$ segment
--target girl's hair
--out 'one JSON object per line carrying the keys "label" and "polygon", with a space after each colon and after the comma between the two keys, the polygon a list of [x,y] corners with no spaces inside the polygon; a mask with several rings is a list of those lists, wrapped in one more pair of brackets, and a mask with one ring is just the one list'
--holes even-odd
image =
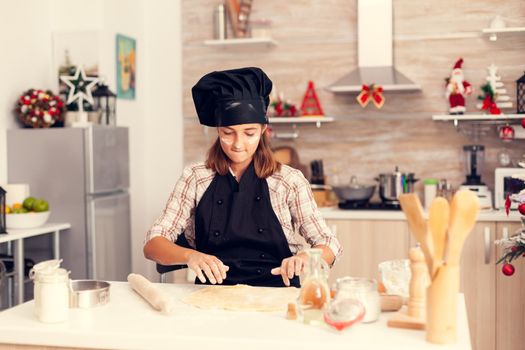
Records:
{"label": "girl's hair", "polygon": [[[270,145],[270,140],[266,129],[261,136],[258,146],[253,156],[254,167],[256,174],[259,178],[266,178],[272,175],[281,169],[281,164],[275,160]],[[205,162],[206,167],[222,175],[228,174],[229,168],[230,160],[221,148],[219,137],[217,139],[207,152],[207,158]]]}

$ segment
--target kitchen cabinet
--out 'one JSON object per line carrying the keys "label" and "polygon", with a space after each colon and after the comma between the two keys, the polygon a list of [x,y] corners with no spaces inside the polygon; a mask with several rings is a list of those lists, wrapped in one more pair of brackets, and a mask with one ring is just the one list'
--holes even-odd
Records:
{"label": "kitchen cabinet", "polygon": [[[497,265],[496,270],[496,292],[495,296],[496,308],[496,315],[495,319],[496,325],[496,350],[525,350],[525,344],[525,258],[518,258],[511,263],[515,266],[515,271],[514,275],[510,277],[506,276],[501,273],[501,265]],[[497,223],[497,239],[512,235],[521,227],[521,223]],[[503,250],[500,246],[497,246],[497,258],[502,256]]]}
{"label": "kitchen cabinet", "polygon": [[336,279],[345,276],[365,277],[379,279],[378,264],[383,261],[394,259],[404,259],[408,257],[409,241],[409,235],[407,221],[393,220],[327,220],[327,223],[331,230],[336,231],[338,239],[343,247],[344,252],[340,259],[331,270],[329,280],[330,284],[334,283]]}
{"label": "kitchen cabinet", "polygon": [[478,222],[465,242],[461,259],[461,272],[460,289],[465,295],[472,346],[474,350],[495,350],[496,297],[495,256],[494,242],[496,234],[496,222]]}

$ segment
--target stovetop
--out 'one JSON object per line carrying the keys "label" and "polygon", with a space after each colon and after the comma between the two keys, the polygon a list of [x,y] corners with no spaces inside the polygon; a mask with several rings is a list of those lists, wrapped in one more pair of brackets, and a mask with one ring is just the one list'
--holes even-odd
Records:
{"label": "stovetop", "polygon": [[341,209],[348,210],[388,210],[397,211],[401,210],[400,204],[392,204],[380,202],[373,203],[369,202],[365,203],[357,202],[350,202],[340,202],[337,206]]}

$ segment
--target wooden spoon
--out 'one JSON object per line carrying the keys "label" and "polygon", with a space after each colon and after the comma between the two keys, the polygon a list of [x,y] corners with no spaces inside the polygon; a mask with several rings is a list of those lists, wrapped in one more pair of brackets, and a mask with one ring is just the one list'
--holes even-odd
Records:
{"label": "wooden spoon", "polygon": [[434,277],[438,268],[443,265],[445,247],[446,245],[446,239],[447,229],[449,224],[450,208],[448,201],[442,197],[438,197],[433,200],[429,209],[429,219],[428,223],[433,245],[433,259],[431,276]]}
{"label": "wooden spoon", "polygon": [[462,190],[455,193],[450,208],[450,220],[448,232],[448,242],[447,265],[458,265],[459,263],[463,246],[466,239],[472,230],[475,224],[480,205],[478,198],[475,193],[469,190]]}
{"label": "wooden spoon", "polygon": [[424,212],[418,196],[412,192],[408,194],[402,194],[398,197],[401,207],[407,218],[409,228],[412,233],[421,246],[430,275],[433,270],[432,265],[433,248],[432,250],[432,242],[429,238],[426,221],[424,217]]}

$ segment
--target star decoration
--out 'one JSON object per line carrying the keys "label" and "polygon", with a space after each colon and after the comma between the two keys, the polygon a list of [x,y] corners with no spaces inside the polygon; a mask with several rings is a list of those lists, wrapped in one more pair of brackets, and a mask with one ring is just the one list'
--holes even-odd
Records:
{"label": "star decoration", "polygon": [[82,111],[83,100],[86,100],[91,106],[94,102],[91,89],[99,82],[98,78],[91,77],[87,77],[84,70],[81,66],[77,66],[74,76],[60,76],[60,80],[62,80],[69,88],[67,100],[67,105],[78,100],[79,110]]}

